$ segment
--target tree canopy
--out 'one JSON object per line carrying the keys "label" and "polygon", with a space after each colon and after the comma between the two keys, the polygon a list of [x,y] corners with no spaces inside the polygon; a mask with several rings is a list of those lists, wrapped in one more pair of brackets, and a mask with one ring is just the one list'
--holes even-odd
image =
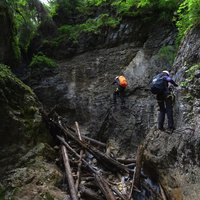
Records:
{"label": "tree canopy", "polygon": [[42,4],[40,0],[6,0],[0,3],[5,4],[12,12],[17,30],[17,38],[19,46],[25,51],[26,51],[33,37],[40,33],[37,30],[43,26],[45,30],[44,24],[55,24],[57,30],[60,35],[64,34],[75,41],[80,32],[92,32],[97,33],[104,26],[116,27],[124,17],[139,17],[143,20],[148,20],[152,22],[156,20],[167,23],[174,23],[177,27],[179,32],[178,39],[179,43],[190,28],[199,23],[200,19],[200,0],[49,0],[49,4],[47,5]]}

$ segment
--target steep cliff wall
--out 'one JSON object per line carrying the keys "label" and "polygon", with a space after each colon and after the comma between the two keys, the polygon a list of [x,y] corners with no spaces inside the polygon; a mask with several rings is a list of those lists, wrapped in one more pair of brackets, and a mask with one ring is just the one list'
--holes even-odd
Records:
{"label": "steep cliff wall", "polygon": [[[165,69],[170,70],[169,63],[170,54],[165,55],[164,59],[160,52],[162,48],[169,45],[173,50],[175,32],[172,27],[160,26],[155,26],[149,30],[147,27],[144,39],[138,41],[138,37],[126,43],[113,47],[105,47],[84,53],[67,60],[64,60],[59,63],[59,68],[53,72],[49,71],[48,76],[38,77],[37,81],[30,78],[28,82],[33,88],[41,101],[48,107],[57,106],[57,112],[65,118],[67,123],[73,125],[75,120],[79,122],[83,133],[92,135],[106,142],[114,148],[114,153],[119,154],[126,152],[133,153],[139,143],[144,142],[146,147],[146,157],[145,166],[151,166],[148,170],[153,174],[157,171],[159,175],[159,180],[162,184],[166,192],[169,199],[199,199],[199,133],[199,115],[199,88],[199,67],[192,69],[195,75],[192,79],[186,71],[194,65],[199,63],[199,27],[194,28],[183,41],[179,49],[173,68],[174,77],[178,83],[182,88],[176,91],[176,102],[174,106],[174,110],[176,129],[172,134],[161,132],[156,130],[157,116],[157,107],[155,97],[148,91],[148,84],[152,76],[158,71]],[[111,85],[113,78],[122,73],[127,76],[129,83],[126,100],[126,110],[120,109],[120,101],[115,109],[112,105],[112,93],[115,88]]]}
{"label": "steep cliff wall", "polygon": [[[154,98],[148,90],[148,84],[151,78],[156,72],[167,68],[170,69],[170,62],[168,58],[168,54],[163,56],[160,52],[161,49],[169,47],[173,50],[176,31],[173,26],[157,24],[153,24],[149,27],[144,24],[139,26],[145,31],[140,34],[146,37],[141,37],[136,36],[139,31],[132,28],[126,43],[113,47],[108,46],[101,49],[97,49],[77,55],[70,59],[59,62],[59,67],[54,71],[50,70],[42,75],[37,77],[32,74],[26,81],[34,90],[42,103],[48,108],[57,106],[57,112],[65,118],[67,123],[72,124],[77,120],[82,126],[83,132],[99,138],[104,141],[110,138],[114,138],[124,147],[135,149],[139,142],[143,140],[150,127],[155,125],[154,110],[156,106]],[[115,77],[123,72],[127,76],[129,84],[127,91],[126,104],[126,110],[121,110],[119,100],[116,110],[112,105],[112,96],[114,89],[112,83]],[[128,24],[121,34],[123,36],[129,29]],[[126,151],[126,148],[121,148],[122,151]]]}
{"label": "steep cliff wall", "polygon": [[151,130],[146,139],[147,145],[147,150],[146,155],[148,160],[156,166],[160,173],[162,182],[166,187],[170,199],[182,199],[187,200],[191,199],[198,200],[200,197],[200,183],[199,179],[200,175],[199,170],[200,159],[199,150],[200,139],[199,130],[200,125],[199,112],[200,108],[199,93],[199,65],[200,59],[199,52],[200,42],[199,25],[191,30],[183,40],[174,63],[174,67],[176,71],[176,79],[182,87],[177,91],[176,110],[176,116],[177,128],[171,135],[161,132]]}

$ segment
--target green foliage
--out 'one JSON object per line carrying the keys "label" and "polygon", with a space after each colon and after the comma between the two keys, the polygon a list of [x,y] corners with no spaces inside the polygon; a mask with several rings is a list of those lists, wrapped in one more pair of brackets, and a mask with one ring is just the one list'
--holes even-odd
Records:
{"label": "green foliage", "polygon": [[186,71],[186,74],[188,78],[187,77],[188,81],[192,81],[194,78],[194,74],[196,70],[200,70],[200,63],[197,64],[192,66]]}
{"label": "green foliage", "polygon": [[0,200],[3,200],[5,197],[5,190],[1,185],[0,187]]}
{"label": "green foliage", "polygon": [[5,65],[1,64],[0,65],[0,80],[2,80],[10,76],[11,76],[11,72],[9,67]]}
{"label": "green foliage", "polygon": [[137,5],[136,4],[134,0],[129,0],[125,1],[119,0],[115,0],[117,1],[113,1],[112,6],[114,6],[118,14],[125,15],[127,15],[132,16],[134,13],[132,9],[132,8],[136,8]]}
{"label": "green foliage", "polygon": [[158,14],[159,14],[160,17],[158,19],[163,21],[171,21],[175,12],[179,4],[179,0],[136,0],[138,1],[132,0],[125,0],[127,1],[121,0],[113,0],[112,5],[113,6],[116,8],[117,13],[121,15],[136,16],[143,16],[144,19],[145,15],[150,15],[150,17],[151,19]]}
{"label": "green foliage", "polygon": [[170,67],[173,63],[175,58],[176,52],[176,50],[173,46],[169,45],[168,46],[164,46],[160,49],[158,53],[159,57],[163,60],[165,60],[169,63]]}
{"label": "green foliage", "polygon": [[97,17],[99,18],[93,19],[89,19],[84,23],[80,25],[80,29],[84,32],[92,32],[97,33],[101,27],[105,27],[105,26],[109,27],[113,27],[113,28],[117,26],[119,23],[119,19],[115,19],[112,17],[111,17],[107,14],[102,14]]}
{"label": "green foliage", "polygon": [[85,23],[81,24],[73,25],[66,25],[62,26],[58,29],[61,34],[66,36],[74,41],[76,41],[78,37],[81,32],[90,32],[96,34],[100,33],[101,28],[104,27],[115,27],[119,24],[120,20],[119,19],[115,19],[107,14],[102,14],[97,17],[99,18],[93,19],[88,19]]}
{"label": "green foliage", "polygon": [[33,57],[31,62],[29,66],[30,67],[34,69],[49,68],[53,68],[57,67],[57,65],[55,61],[51,59],[40,53],[37,55],[36,55]]}
{"label": "green foliage", "polygon": [[54,200],[54,199],[50,193],[48,192],[46,192],[45,195],[45,199],[48,200]]}
{"label": "green foliage", "polygon": [[66,19],[75,14],[80,4],[81,0],[52,0],[50,4],[53,9],[51,10],[53,15],[53,11],[54,13],[54,15],[58,15],[62,17],[64,19]]}
{"label": "green foliage", "polygon": [[187,70],[186,71],[186,77],[185,81],[182,81],[180,85],[183,87],[188,87],[190,83],[192,83],[194,80],[195,76],[194,75],[196,70],[200,70],[200,63],[197,64],[192,66]]}
{"label": "green foliage", "polygon": [[179,33],[177,41],[178,45],[182,39],[187,32],[189,30],[196,24],[200,22],[200,0],[184,0],[180,6],[179,7],[177,11],[178,17],[178,21],[177,19],[176,26],[178,27]]}

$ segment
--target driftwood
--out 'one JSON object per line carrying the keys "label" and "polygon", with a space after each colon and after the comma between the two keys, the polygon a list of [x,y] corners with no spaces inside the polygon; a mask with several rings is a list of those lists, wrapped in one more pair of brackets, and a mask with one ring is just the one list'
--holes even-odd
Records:
{"label": "driftwood", "polygon": [[68,128],[65,128],[59,120],[57,124],[55,121],[51,120],[52,121],[48,121],[48,122],[50,126],[52,125],[54,129],[57,129],[57,132],[61,133],[59,134],[70,136],[68,137],[78,143],[81,147],[89,152],[103,165],[108,169],[111,171],[116,172],[120,171],[123,172],[128,172],[128,168],[122,164],[115,160],[109,156],[103,153],[94,147],[88,144],[84,141],[79,140],[79,138],[75,135],[73,134],[75,133]]}
{"label": "driftwood", "polygon": [[63,145],[61,145],[62,154],[65,168],[66,174],[67,179],[69,187],[71,199],[74,200],[78,200],[77,193],[76,189],[75,188],[73,177],[71,171],[70,165],[69,163],[69,159],[67,153],[66,147]]}
{"label": "driftwood", "polygon": [[111,190],[106,182],[103,178],[103,177],[97,174],[94,174],[95,179],[97,182],[102,192],[106,198],[106,200],[116,200],[116,199]]}
{"label": "driftwood", "polygon": [[142,145],[140,145],[137,150],[136,161],[136,165],[134,174],[132,183],[131,190],[129,195],[129,199],[131,199],[133,192],[134,187],[141,189],[140,188],[140,177],[142,166],[142,161],[143,153],[144,149]]}
{"label": "driftwood", "polygon": [[90,200],[104,200],[98,195],[100,194],[98,194],[92,190],[88,188],[86,188],[86,187],[81,185],[80,188],[80,193],[82,197],[85,197]]}
{"label": "driftwood", "polygon": [[[98,172],[93,169],[83,158],[82,160],[93,173],[96,181],[97,181],[98,184],[102,192],[105,196],[107,200],[116,200],[111,190],[106,182],[98,173]],[[75,151],[65,142],[64,138],[62,138],[59,136],[57,136],[65,146],[73,152],[76,156],[80,158],[80,155],[75,152],[77,151]]]}
{"label": "driftwood", "polygon": [[138,188],[140,188],[140,177],[142,166],[142,161],[144,149],[145,148],[141,145],[140,145],[137,150],[136,161],[136,167],[134,175],[133,184]]}
{"label": "driftwood", "polygon": [[[143,146],[139,146],[136,155],[136,159],[130,158],[126,159],[118,158],[116,160],[104,153],[103,147],[106,147],[106,144],[83,135],[81,135],[77,121],[75,124],[77,129],[74,129],[62,124],[62,118],[53,112],[51,117],[44,112],[42,112],[44,118],[53,137],[56,138],[56,142],[61,144],[62,154],[64,162],[70,194],[72,200],[77,200],[81,194],[81,199],[100,200],[133,200],[133,196],[134,192],[138,192],[146,199],[143,189],[148,190],[152,196],[157,195],[158,199],[166,200],[165,194],[160,185],[160,193],[159,193],[149,186],[139,180],[142,178],[141,172],[142,164]],[[76,185],[74,182],[70,166],[71,162],[72,163],[71,167],[76,167],[72,170],[77,169],[76,176]],[[126,177],[121,176],[117,178],[117,173],[123,173],[126,172]],[[109,171],[104,171],[104,169],[99,168],[98,164],[103,165]],[[133,175],[132,183],[129,177]],[[70,160],[70,165],[68,156],[73,159]],[[77,158],[79,159],[74,159],[73,155]],[[83,155],[85,151],[86,156]],[[112,173],[112,172],[114,172],[114,177]]]}
{"label": "driftwood", "polygon": [[136,163],[136,160],[134,159],[127,159],[117,158],[116,160],[124,164],[129,164]]}
{"label": "driftwood", "polygon": [[[65,142],[64,138],[57,135],[57,137],[68,149],[72,152],[80,159],[81,159],[80,155],[71,147],[70,146],[69,144]],[[85,165],[92,173],[96,173],[96,170],[91,167],[89,163],[82,158],[82,160]]]}
{"label": "driftwood", "polygon": [[106,144],[96,140],[92,138],[86,136],[82,136],[83,138],[83,139],[87,140],[92,143],[98,145],[102,147],[106,147]]}
{"label": "driftwood", "polygon": [[[82,160],[84,151],[81,149],[80,153],[80,157],[79,161],[77,175],[76,186],[77,192],[78,190],[80,180],[81,172]],[[81,140],[82,142],[82,139],[79,127],[78,122],[75,122],[77,133],[80,141]]]}
{"label": "driftwood", "polygon": [[167,200],[167,198],[163,189],[162,185],[160,184],[159,183],[160,192],[161,190],[161,195],[163,200]]}

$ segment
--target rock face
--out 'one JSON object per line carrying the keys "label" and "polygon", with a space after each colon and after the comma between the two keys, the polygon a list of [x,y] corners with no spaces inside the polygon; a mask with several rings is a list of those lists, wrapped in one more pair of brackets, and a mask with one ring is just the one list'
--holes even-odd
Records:
{"label": "rock face", "polygon": [[[131,41],[118,46],[105,48],[92,50],[76,56],[70,59],[59,62],[59,67],[54,71],[47,71],[40,77],[35,78],[33,74],[26,81],[33,89],[41,102],[49,108],[57,105],[57,112],[65,118],[67,123],[73,125],[75,121],[79,122],[84,133],[105,141],[111,138],[118,141],[122,147],[120,151],[125,151],[131,148],[133,151],[144,138],[150,127],[155,125],[154,111],[156,104],[154,97],[149,91],[148,84],[153,75],[158,71],[165,69],[169,62],[161,57],[159,53],[160,49],[166,46],[171,46],[173,49],[174,40],[176,32],[172,27],[165,25],[159,26],[154,24],[153,27],[148,26],[145,33],[146,37],[133,37],[126,41]],[[115,77],[123,72],[128,79],[129,85],[127,89],[126,106],[125,110],[121,110],[119,98],[116,109],[112,104],[112,95],[115,88],[112,84]],[[132,29],[129,35],[135,36],[138,30],[136,32]],[[125,32],[129,30],[128,24],[123,30]]]}
{"label": "rock face", "polygon": [[[76,56],[68,60],[61,61],[57,70],[48,72],[48,76],[37,77],[37,81],[32,79],[27,80],[28,84],[32,86],[39,98],[48,108],[56,106],[57,112],[65,118],[67,123],[73,125],[75,120],[79,122],[83,133],[92,135],[110,144],[115,143],[115,153],[120,154],[128,151],[133,153],[139,143],[144,142],[146,148],[145,155],[145,169],[156,176],[163,186],[169,199],[180,200],[199,199],[200,195],[199,191],[199,133],[199,97],[198,93],[199,75],[198,68],[195,72],[195,77],[189,82],[189,86],[180,90],[176,91],[177,98],[174,107],[175,122],[177,130],[170,134],[156,130],[156,120],[157,108],[155,98],[150,93],[148,89],[148,84],[152,76],[158,71],[165,70],[169,63],[160,56],[159,51],[163,46],[174,44],[174,31],[168,27],[146,30],[146,37],[138,41],[138,37],[126,43],[116,46],[98,49],[86,52]],[[188,35],[182,43],[174,63],[175,75],[176,81],[180,84],[188,78],[185,71],[195,64],[199,64],[199,57],[198,53],[199,45],[199,27],[195,27]],[[129,84],[127,91],[126,104],[126,109],[121,109],[119,100],[116,109],[112,105],[112,95],[114,88],[111,84],[115,76],[123,73],[127,76]]]}
{"label": "rock face", "polygon": [[[148,40],[144,47],[148,49],[149,46],[153,46],[153,51],[157,49],[163,45],[172,45],[173,43],[170,37],[174,37],[174,32],[171,32],[171,27],[169,25],[165,25],[154,23],[137,18],[138,19],[132,18],[128,19],[124,19],[118,26],[114,28],[108,27],[103,27],[97,32],[82,32],[78,37],[75,42],[70,39],[66,36],[62,36],[63,40],[59,39],[54,40],[54,38],[47,38],[44,43],[39,35],[32,41],[29,49],[29,53],[32,54],[42,51],[47,55],[54,58],[61,60],[72,57],[85,52],[91,51],[94,49],[100,49],[116,47],[125,43],[130,43],[134,42],[134,46],[142,47],[147,40]],[[154,45],[151,41],[154,41],[157,40]],[[159,39],[162,37],[163,41]]]}
{"label": "rock face", "polygon": [[[191,199],[198,200],[200,197],[200,183],[199,179],[200,175],[199,170],[200,172],[199,166],[200,162],[199,149],[200,140],[199,131],[200,124],[199,113],[200,108],[199,99],[198,63],[200,62],[199,51],[200,40],[199,25],[190,31],[183,41],[180,47],[176,58],[174,64],[177,80],[179,84],[184,86],[177,92],[176,111],[176,115],[177,129],[170,135],[166,133],[154,131],[152,130],[148,135],[146,141],[147,149],[146,154],[147,160],[154,163],[158,167],[163,185],[165,185],[170,199],[182,199],[187,200]],[[188,74],[187,70],[190,70],[191,73]],[[166,175],[170,173],[170,176]]]}
{"label": "rock face", "polygon": [[57,166],[52,163],[56,158],[54,150],[48,145],[42,142],[50,142],[51,138],[42,121],[42,118],[39,111],[40,105],[35,95],[29,87],[24,84],[17,78],[11,72],[6,66],[0,64],[0,100],[1,104],[0,111],[0,116],[1,120],[0,125],[0,169],[1,167],[0,176],[0,199],[32,199],[33,197],[37,199],[44,199],[43,196],[51,198],[56,197],[56,199],[64,199],[64,194],[59,189],[54,186],[63,178]]}

